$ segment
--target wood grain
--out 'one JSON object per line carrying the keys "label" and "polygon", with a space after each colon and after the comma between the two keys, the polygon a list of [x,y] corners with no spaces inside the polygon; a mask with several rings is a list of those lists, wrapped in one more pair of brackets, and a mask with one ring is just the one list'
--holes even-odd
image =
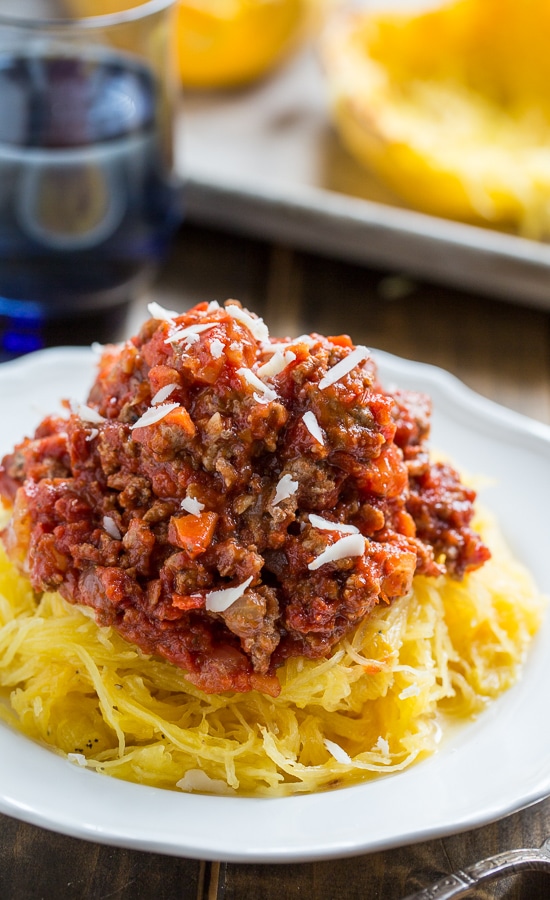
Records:
{"label": "wood grain", "polygon": [[[378,271],[255,241],[188,226],[184,228],[152,294],[159,303],[182,310],[199,301],[235,297],[265,317],[273,334],[292,334],[313,330],[331,334],[349,332],[354,340],[395,354],[444,367],[485,396],[550,424],[550,313],[410,281],[396,272]],[[484,856],[518,846],[538,846],[550,831],[550,804],[550,799],[478,830],[392,850],[348,859],[291,865],[242,865],[200,862],[98,845],[56,834],[0,815],[0,897],[9,900],[108,900],[154,900],[248,900],[302,900],[394,900]],[[477,893],[477,897],[503,900],[540,899],[549,897],[549,883],[539,874],[510,877]],[[145,297],[134,307],[126,329],[134,331],[145,314]]]}

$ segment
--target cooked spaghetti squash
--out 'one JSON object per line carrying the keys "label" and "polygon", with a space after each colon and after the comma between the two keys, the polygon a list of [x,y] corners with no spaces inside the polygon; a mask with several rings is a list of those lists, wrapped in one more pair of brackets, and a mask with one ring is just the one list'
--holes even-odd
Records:
{"label": "cooked spaghetti squash", "polygon": [[550,30],[550,6],[540,0],[459,0],[422,13],[384,12],[348,14],[326,34],[324,55],[335,123],[345,145],[356,158],[379,175],[402,199],[417,209],[439,215],[497,227],[512,228],[529,237],[544,238],[550,233],[550,124],[548,35]]}
{"label": "cooked spaghetti squash", "polygon": [[305,35],[311,18],[312,4],[309,0],[182,0],[178,6],[176,32],[178,67],[183,86],[195,88],[226,88],[239,86],[252,82],[265,74],[286,57]]}
{"label": "cooked spaghetti squash", "polygon": [[492,559],[461,582],[442,576],[436,580],[418,575],[410,594],[389,606],[379,607],[326,660],[289,659],[280,672],[282,691],[276,699],[257,692],[206,694],[191,685],[180,668],[142,653],[110,628],[98,627],[87,609],[69,604],[54,592],[38,598],[2,553],[0,565],[0,684],[9,704],[0,707],[1,717],[33,739],[65,754],[74,763],[114,777],[163,788],[220,793],[283,796],[342,786],[401,769],[435,751],[446,716],[468,719],[515,682],[529,644],[540,624],[545,604],[524,568],[512,560],[493,521],[486,515],[476,523],[492,551]]}
{"label": "cooked spaghetti squash", "polygon": [[[178,74],[184,87],[207,89],[232,88],[253,82],[268,72],[296,48],[306,35],[314,17],[315,0],[180,0],[173,18],[174,42]],[[127,0],[70,0],[71,11],[77,16],[89,16],[114,13],[136,4]]]}

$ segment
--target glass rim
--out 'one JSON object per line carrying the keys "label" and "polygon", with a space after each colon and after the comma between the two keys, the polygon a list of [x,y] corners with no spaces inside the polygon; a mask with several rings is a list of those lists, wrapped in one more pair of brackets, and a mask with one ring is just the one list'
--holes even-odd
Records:
{"label": "glass rim", "polygon": [[65,15],[57,17],[26,17],[19,15],[13,15],[0,12],[0,26],[7,26],[34,31],[45,29],[58,29],[63,30],[72,28],[89,29],[98,29],[140,20],[175,5],[178,0],[145,0],[145,2],[117,12],[99,14],[80,17],[72,17]]}

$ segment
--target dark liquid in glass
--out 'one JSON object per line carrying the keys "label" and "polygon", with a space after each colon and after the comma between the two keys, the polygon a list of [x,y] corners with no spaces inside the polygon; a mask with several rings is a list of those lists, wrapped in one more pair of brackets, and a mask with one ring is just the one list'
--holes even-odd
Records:
{"label": "dark liquid in glass", "polygon": [[132,286],[163,253],[180,219],[180,196],[170,170],[170,148],[165,146],[161,132],[156,84],[149,70],[128,56],[99,53],[94,56],[0,56],[0,316],[2,323],[0,353],[4,358],[42,346],[62,327],[62,321],[110,312],[117,315],[132,294]]}

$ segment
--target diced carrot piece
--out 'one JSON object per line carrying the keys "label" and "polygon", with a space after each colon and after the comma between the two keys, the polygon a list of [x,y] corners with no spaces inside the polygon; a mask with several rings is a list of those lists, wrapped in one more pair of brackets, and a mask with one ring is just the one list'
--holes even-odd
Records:
{"label": "diced carrot piece", "polygon": [[329,335],[327,339],[333,344],[339,346],[346,347],[353,347],[351,339],[347,334],[341,334],[343,335],[330,336]]}
{"label": "diced carrot piece", "polygon": [[222,370],[225,364],[225,355],[218,358],[212,358],[210,353],[205,353],[199,369],[196,374],[196,380],[206,384],[213,384],[217,382],[220,376]]}
{"label": "diced carrot piece", "polygon": [[169,542],[182,548],[194,559],[205,551],[212,541],[219,515],[213,512],[203,512],[196,516],[191,514],[179,517],[173,516],[170,521],[169,530]]}
{"label": "diced carrot piece", "polygon": [[166,414],[164,421],[173,425],[176,425],[182,428],[189,437],[193,437],[196,432],[196,427],[185,407],[181,406]]}
{"label": "diced carrot piece", "polygon": [[199,594],[193,595],[184,595],[176,593],[172,593],[172,605],[178,609],[185,611],[193,609],[203,608],[205,604],[205,597]]}
{"label": "diced carrot piece", "polygon": [[250,676],[250,681],[252,689],[268,695],[268,696],[277,697],[281,690],[281,685],[276,676],[267,674],[251,673]]}
{"label": "diced carrot piece", "polygon": [[169,384],[176,383],[177,385],[180,381],[179,372],[172,367],[164,365],[158,365],[152,367],[149,371],[148,375],[151,391],[151,395],[153,396],[163,387]]}

